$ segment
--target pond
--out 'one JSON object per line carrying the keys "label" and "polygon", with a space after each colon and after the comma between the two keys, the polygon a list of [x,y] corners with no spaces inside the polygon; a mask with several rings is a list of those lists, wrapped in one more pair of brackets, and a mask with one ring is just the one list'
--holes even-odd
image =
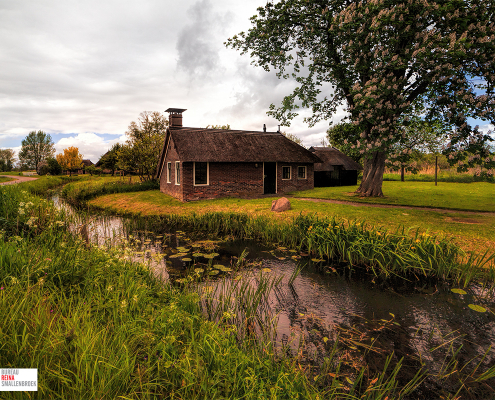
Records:
{"label": "pond", "polygon": [[[132,229],[136,221],[118,217],[90,214],[83,216],[87,229],[87,239],[102,246],[119,246],[134,260],[148,264],[156,276],[175,285],[189,285],[201,294],[201,304],[207,317],[234,329],[239,341],[255,336],[263,338],[260,343],[271,342],[274,350],[295,357],[315,376],[324,373],[324,365],[332,351],[336,351],[336,360],[343,363],[343,370],[356,373],[365,365],[372,372],[381,372],[390,356],[395,363],[404,358],[398,381],[406,383],[421,369],[429,371],[420,391],[425,398],[456,391],[462,365],[467,378],[480,361],[484,371],[495,363],[495,352],[490,348],[495,341],[495,307],[493,289],[477,285],[458,291],[449,282],[395,279],[390,282],[381,281],[366,272],[343,265],[331,265],[325,260],[312,259],[302,252],[282,247],[264,245],[253,241],[223,240],[201,237],[192,232],[171,231],[166,227],[152,230],[146,225],[138,230]],[[465,379],[474,397],[494,396],[490,385],[476,383],[473,378]],[[72,212],[55,196],[54,202]]]}

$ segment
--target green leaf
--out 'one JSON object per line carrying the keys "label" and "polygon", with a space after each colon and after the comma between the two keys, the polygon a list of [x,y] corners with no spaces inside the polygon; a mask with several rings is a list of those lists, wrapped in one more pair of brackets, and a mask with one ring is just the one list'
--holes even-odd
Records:
{"label": "green leaf", "polygon": [[468,307],[473,310],[477,312],[483,313],[487,311],[486,308],[483,307],[478,305],[470,304],[469,303]]}
{"label": "green leaf", "polygon": [[461,289],[455,288],[450,290],[453,291],[451,292],[458,294],[463,295],[467,294],[467,292]]}

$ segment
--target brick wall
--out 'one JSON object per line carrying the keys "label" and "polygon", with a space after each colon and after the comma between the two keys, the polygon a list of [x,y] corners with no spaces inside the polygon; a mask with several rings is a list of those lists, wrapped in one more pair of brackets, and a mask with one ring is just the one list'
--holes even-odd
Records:
{"label": "brick wall", "polygon": [[[193,186],[194,162],[180,162],[181,181],[179,186],[175,184],[175,162],[180,160],[172,141],[169,145],[160,180],[160,191],[183,201],[217,198],[230,196],[237,197],[255,197],[263,195],[263,163],[209,163],[209,185],[203,186]],[[314,187],[313,164],[283,163],[277,163],[277,194],[281,195],[296,190],[308,190]],[[306,179],[298,179],[297,166],[306,166]],[[289,166],[291,170],[291,180],[284,180],[282,175],[284,166]],[[170,183],[167,182],[167,162],[171,162],[171,170]]]}
{"label": "brick wall", "polygon": [[231,196],[240,197],[258,196],[263,194],[263,171],[262,164],[258,162],[258,167],[253,163],[209,163],[209,185],[205,186],[193,186],[193,163],[183,163],[184,173],[184,200],[193,200]]}
{"label": "brick wall", "polygon": [[[163,170],[161,174],[160,181],[160,191],[167,194],[172,196],[182,201],[184,200],[183,195],[183,182],[184,180],[183,165],[182,161],[180,164],[181,180],[180,186],[175,184],[176,180],[175,163],[176,161],[180,161],[176,150],[174,145],[172,141],[171,141],[168,146],[166,157],[164,161]],[[170,183],[167,182],[167,166],[168,162],[171,162],[171,168]]]}
{"label": "brick wall", "polygon": [[[284,194],[288,193],[292,191],[301,190],[308,190],[314,188],[314,177],[313,164],[293,163],[282,163],[278,162],[277,165],[277,194]],[[306,179],[298,179],[298,166],[306,166]],[[283,167],[290,167],[291,171],[291,179],[289,180],[282,179],[283,177]]]}

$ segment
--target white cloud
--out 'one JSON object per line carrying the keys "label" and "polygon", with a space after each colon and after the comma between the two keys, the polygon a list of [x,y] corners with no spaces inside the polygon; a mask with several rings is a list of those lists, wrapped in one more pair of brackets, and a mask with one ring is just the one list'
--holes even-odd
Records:
{"label": "white cloud", "polygon": [[65,138],[60,139],[55,145],[56,153],[63,153],[63,150],[69,147],[76,147],[79,149],[79,153],[82,154],[84,159],[89,159],[95,164],[103,154],[110,149],[112,145],[118,142],[123,143],[125,142],[125,136],[106,141],[100,136],[94,133],[79,133],[79,134]]}

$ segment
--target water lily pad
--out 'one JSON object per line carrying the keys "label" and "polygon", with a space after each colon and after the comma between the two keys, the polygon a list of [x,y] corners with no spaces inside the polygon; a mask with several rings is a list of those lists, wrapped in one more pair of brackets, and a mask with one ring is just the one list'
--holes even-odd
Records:
{"label": "water lily pad", "polygon": [[278,260],[286,260],[286,257],[277,257]]}
{"label": "water lily pad", "polygon": [[276,249],[281,250],[283,250],[281,251],[286,250],[286,247],[279,247]]}
{"label": "water lily pad", "polygon": [[288,251],[292,252],[290,253],[296,253],[297,251],[292,249]]}
{"label": "water lily pad", "polygon": [[321,262],[325,260],[322,259],[312,258],[311,261],[314,262]]}
{"label": "water lily pad", "polygon": [[208,254],[204,254],[203,256],[208,259],[212,259],[218,256],[220,254],[216,253],[212,253]]}
{"label": "water lily pad", "polygon": [[483,313],[487,311],[486,308],[483,307],[478,305],[470,304],[469,303],[468,307],[473,310],[477,312]]}
{"label": "water lily pad", "polygon": [[265,272],[271,272],[271,269],[269,268],[263,268],[262,271]]}
{"label": "water lily pad", "polygon": [[218,275],[220,271],[216,270],[211,270],[209,273],[209,275]]}
{"label": "water lily pad", "polygon": [[202,268],[195,268],[194,271],[199,274],[203,273],[204,271],[204,269]]}
{"label": "water lily pad", "polygon": [[181,259],[183,260],[181,261],[188,262],[192,261],[192,259],[190,258],[186,257]]}
{"label": "water lily pad", "polygon": [[155,239],[162,239],[163,237],[163,235],[158,235],[160,236],[155,236]]}
{"label": "water lily pad", "polygon": [[463,295],[467,294],[467,292],[461,289],[455,288],[450,290],[453,291],[451,292],[458,294]]}
{"label": "water lily pad", "polygon": [[176,254],[170,255],[169,258],[181,258],[186,256],[188,254],[186,253],[178,253]]}
{"label": "water lily pad", "polygon": [[204,257],[204,254],[202,253],[197,252],[192,254],[194,258]]}

